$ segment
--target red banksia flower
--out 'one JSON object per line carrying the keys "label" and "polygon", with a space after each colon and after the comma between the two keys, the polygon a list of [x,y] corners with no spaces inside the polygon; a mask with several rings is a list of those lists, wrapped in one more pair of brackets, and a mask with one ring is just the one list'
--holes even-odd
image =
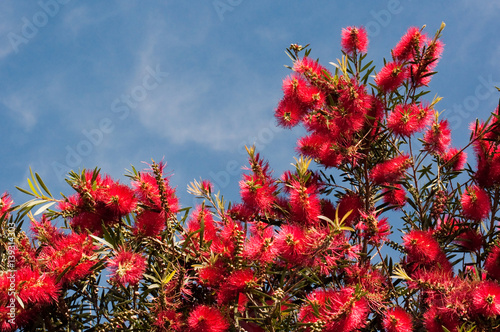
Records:
{"label": "red banksia flower", "polygon": [[411,315],[402,308],[396,307],[397,308],[392,308],[388,310],[385,314],[382,324],[386,332],[413,332],[413,325]]}
{"label": "red banksia flower", "polygon": [[388,62],[380,71],[375,78],[375,82],[382,92],[385,93],[392,92],[399,88],[408,77],[408,69],[401,64],[394,62]]}
{"label": "red banksia flower", "polygon": [[483,281],[472,291],[472,298],[473,308],[476,313],[488,317],[494,317],[500,314],[500,286],[498,283],[490,281]]}
{"label": "red banksia flower", "polygon": [[402,62],[407,61],[411,61],[420,49],[424,42],[426,37],[425,34],[421,34],[420,29],[416,27],[410,27],[405,34],[401,39],[397,45],[393,48],[392,53],[394,59]]}
{"label": "red banksia flower", "polygon": [[142,277],[146,269],[146,259],[140,254],[125,250],[121,250],[116,253],[114,257],[108,260],[108,266],[111,271],[111,279],[115,281],[124,286],[128,284],[133,286],[138,284]]}
{"label": "red banksia flower", "polygon": [[392,183],[396,182],[404,176],[406,170],[411,164],[411,158],[407,155],[401,155],[376,165],[370,172],[369,177],[373,180],[375,184]]}
{"label": "red banksia flower", "polygon": [[188,316],[187,323],[189,328],[188,332],[226,332],[229,328],[229,324],[218,309],[204,305],[200,305],[195,308]]}
{"label": "red banksia flower", "polygon": [[461,201],[463,214],[466,218],[477,221],[481,220],[487,217],[491,210],[491,202],[489,197],[487,193],[482,189],[475,185],[471,187],[468,187],[466,191],[462,194]]}
{"label": "red banksia flower", "polygon": [[343,50],[348,54],[352,56],[358,53],[366,53],[368,46],[368,38],[366,30],[364,27],[348,27],[343,29],[342,28],[341,39],[341,45]]}
{"label": "red banksia flower", "polygon": [[450,144],[451,140],[451,133],[448,122],[447,120],[443,120],[438,123],[434,122],[424,136],[424,149],[432,153],[441,155],[447,150]]}

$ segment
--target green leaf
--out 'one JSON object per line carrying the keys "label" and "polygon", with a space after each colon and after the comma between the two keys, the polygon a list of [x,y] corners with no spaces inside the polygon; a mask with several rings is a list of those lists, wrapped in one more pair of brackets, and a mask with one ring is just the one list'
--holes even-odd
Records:
{"label": "green leaf", "polygon": [[96,240],[100,242],[106,246],[112,249],[114,248],[113,245],[104,239],[96,236],[92,234],[90,234],[91,237]]}
{"label": "green leaf", "polygon": [[36,210],[34,214],[35,216],[40,214],[56,203],[57,202],[54,201],[50,202],[46,204],[45,204]]}
{"label": "green leaf", "polygon": [[36,173],[35,174],[36,178],[38,182],[43,189],[52,199],[53,196],[52,195],[42,180],[40,176]]}

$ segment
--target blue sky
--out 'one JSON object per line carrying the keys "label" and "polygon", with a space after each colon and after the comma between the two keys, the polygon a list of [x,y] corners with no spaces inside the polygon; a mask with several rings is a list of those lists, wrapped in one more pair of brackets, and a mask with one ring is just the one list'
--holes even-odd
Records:
{"label": "blue sky", "polygon": [[262,1],[258,0],[154,1],[88,1],[68,0],[6,1],[0,3],[0,122],[1,138],[0,192],[10,191],[18,204],[29,198],[15,191],[15,186],[26,187],[29,167],[39,173],[53,192],[72,193],[64,181],[64,171],[99,166],[103,172],[126,181],[122,175],[132,165],[139,169],[146,167],[142,162],[165,160],[184,207],[193,205],[193,198],[186,193],[186,185],[194,179],[209,179],[230,199],[237,201],[241,167],[247,164],[243,146],[256,143],[258,150],[269,160],[278,177],[293,161],[295,141],[302,133],[300,129],[292,131],[276,128],[272,112],[282,95],[280,82],[290,71],[283,66],[291,63],[283,51],[292,43],[311,44],[313,56],[326,65],[340,56],[340,31],[348,25],[366,25],[370,39],[368,57],[381,67],[383,57],[390,58],[390,50],[410,26],[427,26],[426,31],[432,36],[443,20],[447,25],[443,37],[445,51],[430,86],[431,90],[444,98],[436,108],[444,110],[454,130],[453,146],[464,145],[469,134],[468,125],[476,117],[485,119],[498,103],[499,94],[492,85],[500,86],[500,3],[496,0],[480,1],[423,1],[399,0],[377,1]]}

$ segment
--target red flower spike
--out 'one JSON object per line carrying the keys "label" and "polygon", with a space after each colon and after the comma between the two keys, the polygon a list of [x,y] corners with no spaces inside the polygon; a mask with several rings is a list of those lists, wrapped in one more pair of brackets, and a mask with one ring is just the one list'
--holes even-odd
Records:
{"label": "red flower spike", "polygon": [[[348,332],[358,330],[362,328],[366,325],[366,319],[370,310],[368,303],[364,298],[353,302],[354,288],[345,288],[339,291],[318,289],[307,295],[307,304],[300,308],[298,318],[301,323],[313,323],[321,320],[325,325],[322,331],[327,332],[332,332],[341,331]],[[316,316],[313,304],[315,305],[318,311],[319,317]],[[305,331],[312,331],[309,328]]]}
{"label": "red flower spike", "polygon": [[377,246],[379,246],[381,242],[387,241],[388,237],[391,233],[390,226],[387,221],[388,218],[383,218],[379,220],[377,216],[370,214],[361,213],[361,220],[358,224],[356,228],[361,230],[361,236],[366,239],[368,243]]}
{"label": "red flower spike", "polygon": [[484,267],[487,272],[488,277],[490,277],[496,280],[500,280],[500,247],[496,245],[495,246],[494,245],[486,258],[485,262]]}
{"label": "red flower spike", "polygon": [[383,189],[383,198],[384,202],[389,204],[395,206],[396,209],[401,209],[406,203],[407,198],[406,193],[402,185],[398,184],[394,184],[390,186],[392,187],[387,187]]}
{"label": "red flower spike", "polygon": [[9,215],[8,211],[11,207],[13,203],[13,201],[12,199],[6,191],[0,198],[0,217],[4,215],[5,219],[9,218],[10,213]]}
{"label": "red flower spike", "polygon": [[188,317],[187,322],[189,328],[188,331],[191,332],[226,332],[229,328],[229,324],[218,309],[204,305],[199,305],[190,313]]}
{"label": "red flower spike", "polygon": [[86,277],[91,273],[91,268],[96,264],[97,259],[94,253],[95,246],[91,237],[86,234],[81,234],[73,233],[63,237],[57,242],[43,248],[38,258],[45,262],[45,268],[52,273],[54,277],[61,278],[59,282],[62,285],[70,284]]}
{"label": "red flower spike", "polygon": [[451,142],[451,131],[447,120],[442,120],[438,123],[434,122],[424,136],[424,150],[434,154],[442,155],[448,148]]}
{"label": "red flower spike", "polygon": [[426,35],[421,33],[419,28],[415,27],[410,27],[405,34],[394,48],[393,47],[392,54],[394,59],[398,61],[404,62],[413,60],[416,54],[416,51],[420,49],[426,39]]}
{"label": "red flower spike", "polygon": [[368,36],[365,27],[348,27],[343,29],[342,28],[341,39],[341,45],[343,50],[348,54],[352,56],[358,53],[366,53],[368,46]]}
{"label": "red flower spike", "polygon": [[375,82],[380,89],[384,93],[389,93],[394,91],[400,87],[403,83],[409,76],[408,69],[401,64],[394,62],[388,62],[380,71],[375,78]]}
{"label": "red flower spike", "polygon": [[283,259],[292,264],[296,265],[301,263],[304,259],[304,252],[305,248],[306,240],[305,230],[298,225],[284,225],[279,232],[276,237],[276,241],[275,245],[279,254]]}
{"label": "red flower spike", "polygon": [[500,284],[490,281],[483,281],[473,290],[472,294],[473,308],[477,314],[487,317],[497,317],[500,313]]}
{"label": "red flower spike", "polygon": [[340,219],[341,221],[350,210],[350,215],[343,221],[344,225],[348,226],[352,226],[355,220],[356,222],[360,216],[360,212],[363,208],[363,203],[360,196],[354,193],[348,193],[340,199],[337,206],[339,220]]}
{"label": "red flower spike", "polygon": [[403,237],[403,246],[405,247],[407,254],[407,259],[409,263],[415,263],[421,266],[431,269],[438,269],[444,271],[451,271],[452,267],[445,254],[442,250],[438,242],[434,238],[431,231],[412,230]]}
{"label": "red flower spike", "polygon": [[450,148],[449,150],[444,153],[441,157],[441,160],[442,158],[444,164],[446,164],[448,168],[452,169],[454,171],[458,171],[463,169],[465,165],[467,157],[467,154],[463,151],[461,151],[455,148]]}
{"label": "red flower spike", "polygon": [[159,235],[166,227],[165,219],[165,215],[163,211],[160,213],[154,211],[148,210],[142,210],[138,215],[134,226],[133,231],[136,236],[144,236],[155,237]]}
{"label": "red flower spike", "polygon": [[171,331],[180,332],[185,331],[184,326],[183,320],[182,313],[179,313],[174,310],[160,310],[156,315],[156,320],[153,325],[157,326],[161,331]]}
{"label": "red flower spike", "polygon": [[135,208],[137,204],[137,200],[132,189],[125,185],[117,183],[113,183],[109,188],[106,193],[106,197],[105,202],[107,207],[112,211],[115,216],[119,218],[128,214],[132,212]]}
{"label": "red flower spike", "polygon": [[413,332],[413,325],[411,315],[402,308],[396,307],[397,308],[392,308],[386,311],[382,324],[386,332]]}
{"label": "red flower spike", "polygon": [[486,218],[489,214],[491,210],[491,202],[487,192],[475,185],[471,187],[468,187],[462,195],[461,199],[462,209],[464,217],[472,220],[479,221]]}
{"label": "red flower spike", "polygon": [[409,168],[412,162],[410,157],[407,155],[401,155],[381,163],[374,166],[369,175],[370,179],[376,184],[390,183],[391,184],[397,181],[403,177],[407,168]]}
{"label": "red flower spike", "polygon": [[427,125],[432,115],[431,109],[425,106],[421,106],[414,104],[401,105],[399,103],[390,114],[387,120],[387,127],[394,132],[394,134],[404,137],[408,137],[424,129]]}
{"label": "red flower spike", "polygon": [[133,285],[131,286],[137,285],[142,278],[144,273],[146,269],[146,258],[140,254],[125,250],[121,250],[116,253],[114,257],[108,260],[107,265],[111,271],[111,279],[115,281],[124,286],[128,284]]}
{"label": "red flower spike", "polygon": [[289,201],[292,221],[302,224],[310,225],[314,225],[318,223],[318,216],[321,215],[321,207],[320,200],[318,196],[317,188],[314,184],[307,187],[302,185],[296,180],[292,180],[291,183],[290,196]]}
{"label": "red flower spike", "polygon": [[288,96],[288,97],[285,96],[279,103],[275,111],[275,116],[278,122],[278,125],[285,128],[291,128],[299,124],[304,115],[306,114],[307,110],[306,106],[296,98]]}
{"label": "red flower spike", "polygon": [[432,306],[428,311],[424,313],[424,325],[428,332],[443,332],[443,326],[447,328],[451,332],[458,332],[458,328],[460,324],[459,320],[456,313],[450,308],[443,308],[435,306]]}

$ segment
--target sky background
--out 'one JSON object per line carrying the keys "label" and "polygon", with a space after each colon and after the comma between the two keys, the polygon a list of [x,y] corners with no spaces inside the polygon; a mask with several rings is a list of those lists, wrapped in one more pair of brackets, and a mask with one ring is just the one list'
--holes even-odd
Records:
{"label": "sky background", "polygon": [[311,44],[313,56],[326,66],[340,57],[340,29],[352,25],[365,26],[369,33],[368,59],[374,60],[379,70],[384,59],[410,26],[427,26],[425,31],[432,36],[444,20],[446,24],[442,40],[447,45],[430,86],[431,92],[445,98],[436,106],[450,121],[453,130],[453,145],[459,147],[467,143],[469,123],[478,117],[485,120],[498,104],[499,94],[492,86],[500,86],[500,2],[391,0],[387,1],[265,1],[256,0],[156,1],[87,1],[69,0],[5,1],[0,2],[0,129],[2,141],[0,145],[0,192],[9,191],[18,204],[30,198],[16,190],[15,186],[26,188],[30,167],[41,176],[53,193],[73,193],[63,180],[68,170],[99,167],[102,171],[127,183],[123,175],[132,164],[141,171],[153,159],[166,161],[172,184],[176,186],[183,207],[194,205],[194,199],[185,190],[192,179],[209,179],[230,200],[237,201],[241,169],[246,163],[245,145],[256,144],[259,152],[268,159],[277,176],[292,166],[296,139],[303,133],[300,129],[286,130],[276,128],[273,112],[282,95],[281,84],[291,62],[284,51],[291,43]]}

